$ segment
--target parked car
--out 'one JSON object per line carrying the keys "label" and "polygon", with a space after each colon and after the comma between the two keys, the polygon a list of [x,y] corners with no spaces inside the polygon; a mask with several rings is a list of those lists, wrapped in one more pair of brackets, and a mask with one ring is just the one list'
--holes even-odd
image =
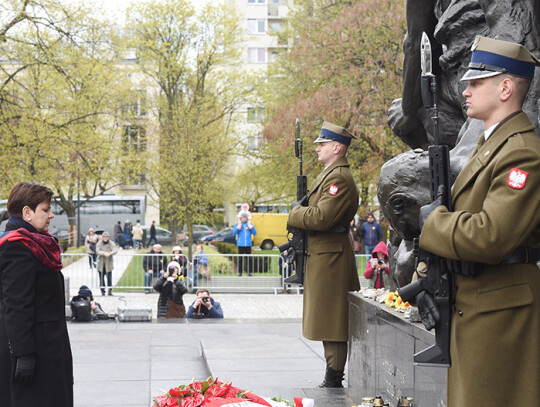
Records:
{"label": "parked car", "polygon": [[219,242],[233,243],[234,244],[236,243],[236,239],[233,235],[233,229],[230,227],[222,230],[214,234],[201,237],[198,241],[198,243],[215,245]]}
{"label": "parked car", "polygon": [[[164,228],[155,225],[156,231],[156,237],[159,244],[164,245],[170,245],[173,241],[172,232]],[[150,237],[150,226],[141,226],[143,233],[143,244],[145,247],[147,242]]]}
{"label": "parked car", "polygon": [[[193,226],[192,224],[193,230],[193,242],[198,242],[200,238],[204,236],[213,235],[214,234],[214,230],[208,226],[204,225],[202,225],[194,224]],[[186,236],[184,240],[184,246],[187,246],[189,242],[188,241],[188,232],[187,225],[184,225],[184,227],[182,233]]]}

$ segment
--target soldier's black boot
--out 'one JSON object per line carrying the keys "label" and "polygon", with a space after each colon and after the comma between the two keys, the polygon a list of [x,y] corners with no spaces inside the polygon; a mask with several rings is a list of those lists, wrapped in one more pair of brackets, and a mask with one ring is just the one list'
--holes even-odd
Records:
{"label": "soldier's black boot", "polygon": [[322,388],[343,388],[342,381],[344,377],[344,372],[335,370],[327,365],[326,372],[324,381],[317,387]]}

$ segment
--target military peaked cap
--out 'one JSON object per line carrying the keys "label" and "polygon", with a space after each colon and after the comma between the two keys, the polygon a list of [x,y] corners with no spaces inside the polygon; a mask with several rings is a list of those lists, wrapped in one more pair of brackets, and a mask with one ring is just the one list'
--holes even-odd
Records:
{"label": "military peaked cap", "polygon": [[505,73],[527,78],[534,78],[535,66],[540,66],[540,61],[522,45],[516,43],[479,36],[476,37],[472,47],[472,55],[468,70],[460,80],[463,81],[490,77]]}
{"label": "military peaked cap", "polygon": [[320,134],[314,143],[318,143],[331,141],[335,141],[348,146],[351,144],[352,139],[356,139],[356,137],[348,130],[343,127],[324,121],[322,127]]}

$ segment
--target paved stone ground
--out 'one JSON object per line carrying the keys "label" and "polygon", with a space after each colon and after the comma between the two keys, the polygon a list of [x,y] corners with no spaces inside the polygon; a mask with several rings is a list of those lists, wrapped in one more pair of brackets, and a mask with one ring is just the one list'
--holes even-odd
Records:
{"label": "paved stone ground", "polygon": [[[149,407],[153,397],[162,393],[158,390],[189,383],[193,378],[202,379],[213,376],[266,397],[281,396],[292,401],[295,396],[314,398],[316,407],[349,407],[360,403],[360,397],[350,389],[316,389],[322,380],[325,366],[321,343],[306,340],[301,333],[301,317],[302,295],[292,294],[266,295],[218,294],[214,298],[222,303],[226,318],[222,320],[188,320],[139,323],[122,323],[114,321],[98,321],[87,323],[68,323],[74,358],[75,392],[75,407],[115,407]],[[155,308],[157,294],[128,294],[124,296],[96,297],[106,311],[114,311],[119,304],[126,302],[131,306],[149,305]],[[186,304],[191,303],[195,294],[185,295]]]}

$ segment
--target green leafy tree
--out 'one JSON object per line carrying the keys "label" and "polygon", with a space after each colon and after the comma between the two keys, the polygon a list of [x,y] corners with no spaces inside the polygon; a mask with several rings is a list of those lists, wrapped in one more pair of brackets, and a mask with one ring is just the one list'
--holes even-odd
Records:
{"label": "green leafy tree", "polygon": [[359,184],[361,205],[368,206],[375,191],[369,187],[377,183],[380,168],[385,161],[404,150],[405,146],[394,137],[386,124],[388,108],[401,91],[402,41],[406,31],[404,3],[390,0],[383,0],[375,2],[353,1],[298,0],[290,17],[288,29],[279,35],[295,40],[289,50],[283,52],[270,71],[266,98],[268,105],[268,113],[263,133],[268,143],[263,153],[265,165],[259,169],[267,178],[273,174],[273,181],[268,184],[268,194],[278,199],[283,191],[291,199],[295,192],[293,175],[299,170],[292,151],[295,118],[299,118],[302,124],[302,136],[305,141],[305,168],[308,174],[320,172],[312,141],[321,129],[322,119],[343,125],[351,130],[359,138],[350,145],[348,156],[355,178]]}
{"label": "green leafy tree", "polygon": [[149,165],[148,180],[159,199],[162,219],[167,221],[173,231],[178,230],[183,224],[187,225],[190,243],[192,239],[192,225],[197,222],[209,221],[212,214],[212,208],[221,203],[223,195],[223,173],[234,142],[230,124],[231,117],[251,91],[248,85],[251,80],[236,69],[239,63],[239,50],[234,46],[238,41],[239,29],[237,19],[232,10],[224,7],[209,4],[196,13],[188,0],[165,0],[160,2],[152,1],[134,4],[128,12],[130,44],[137,51],[138,65],[144,74],[153,80],[160,92],[156,102],[159,120],[159,146]]}
{"label": "green leafy tree", "polygon": [[[112,41],[114,33],[108,30],[105,22],[88,17],[88,10],[81,7],[67,8],[51,2],[43,2],[34,22],[11,28],[2,45],[2,54],[6,60],[1,65],[0,77],[2,101],[0,105],[0,158],[3,164],[2,190],[8,192],[13,184],[21,180],[33,180],[50,186],[55,193],[55,198],[67,214],[71,229],[75,231],[77,200],[78,194],[87,199],[100,194],[121,183],[123,177],[119,172],[126,157],[121,152],[119,137],[124,90],[127,85],[118,79],[121,75],[117,68],[118,55]],[[47,16],[48,30],[43,31],[40,22],[43,14]]]}

